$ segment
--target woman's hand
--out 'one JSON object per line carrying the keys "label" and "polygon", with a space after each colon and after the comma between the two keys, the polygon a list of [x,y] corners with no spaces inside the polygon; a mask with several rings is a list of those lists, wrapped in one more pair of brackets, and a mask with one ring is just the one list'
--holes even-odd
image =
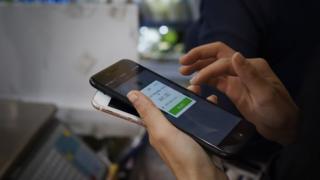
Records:
{"label": "woman's hand", "polygon": [[170,168],[178,179],[217,179],[227,179],[224,173],[215,167],[206,153],[193,139],[173,126],[163,115],[159,109],[145,96],[140,91],[131,91],[128,95],[128,97],[138,112],[145,124],[148,132],[151,145],[155,148],[162,158]]}
{"label": "woman's hand", "polygon": [[200,91],[200,85],[205,84],[215,87],[227,95],[246,119],[255,125],[259,133],[268,139],[275,141],[282,144],[287,144],[294,141],[297,132],[299,111],[283,84],[273,72],[266,61],[262,59],[246,59],[227,46],[221,43],[214,43],[198,47],[192,50],[180,59],[182,66],[180,70],[182,74],[187,75],[198,72],[191,80],[191,90],[198,92]]}

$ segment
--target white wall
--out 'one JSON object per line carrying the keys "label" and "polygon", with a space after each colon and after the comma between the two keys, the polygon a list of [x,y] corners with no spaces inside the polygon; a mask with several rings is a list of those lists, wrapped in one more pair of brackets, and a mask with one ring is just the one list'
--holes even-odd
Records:
{"label": "white wall", "polygon": [[[6,5],[2,4],[0,9],[0,97],[5,98],[11,97],[28,101],[47,102],[56,104],[60,109],[67,110],[60,113],[69,120],[77,116],[70,117],[70,111],[75,112],[79,111],[79,113],[93,111],[90,102],[95,90],[89,85],[89,79],[91,75],[122,58],[137,59],[138,13],[137,6],[131,5],[82,4],[64,5]],[[84,121],[91,118],[103,121],[106,117],[96,112],[88,117],[82,117]],[[123,122],[124,127],[128,122]],[[93,114],[97,114],[96,118]]]}
{"label": "white wall", "polygon": [[4,6],[0,7],[0,78],[1,82],[0,93],[1,96],[13,96],[25,99],[53,102],[61,106],[80,108],[87,108],[91,105],[88,103],[93,93],[93,88],[88,84],[89,77],[99,70],[100,70],[122,58],[137,59],[137,53],[136,49],[137,39],[137,9],[134,5],[126,6],[114,6],[87,4],[85,5],[26,5]]}

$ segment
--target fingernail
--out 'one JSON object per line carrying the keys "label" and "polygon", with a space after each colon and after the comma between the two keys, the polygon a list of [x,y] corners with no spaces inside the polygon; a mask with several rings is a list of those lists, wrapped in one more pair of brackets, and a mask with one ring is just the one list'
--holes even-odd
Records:
{"label": "fingernail", "polygon": [[190,84],[194,84],[196,81],[198,77],[197,76],[196,74],[195,76],[191,78],[190,83]]}
{"label": "fingernail", "polygon": [[131,92],[128,93],[127,96],[129,100],[133,103],[138,99],[138,97],[136,93],[131,91]]}

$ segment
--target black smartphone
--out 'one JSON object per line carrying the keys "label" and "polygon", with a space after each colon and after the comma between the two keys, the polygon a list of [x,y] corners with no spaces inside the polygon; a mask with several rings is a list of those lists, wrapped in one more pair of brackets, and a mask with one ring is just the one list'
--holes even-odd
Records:
{"label": "black smartphone", "polygon": [[156,106],[162,111],[167,119],[175,126],[192,137],[203,146],[209,149],[218,155],[225,157],[236,155],[246,143],[251,138],[255,131],[254,126],[242,118],[224,110],[216,105],[192,92],[167,79],[156,73],[130,60],[121,60],[92,76],[90,79],[90,83],[93,87],[117,100],[119,107],[127,112],[139,116],[126,96],[129,91],[134,90],[139,90],[151,99]]}

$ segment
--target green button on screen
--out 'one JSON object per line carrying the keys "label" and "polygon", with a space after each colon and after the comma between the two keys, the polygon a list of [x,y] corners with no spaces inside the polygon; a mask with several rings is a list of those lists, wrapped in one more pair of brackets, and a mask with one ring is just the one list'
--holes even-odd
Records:
{"label": "green button on screen", "polygon": [[192,100],[188,98],[185,98],[182,100],[175,106],[171,109],[169,110],[171,111],[168,111],[174,115],[176,115],[181,111],[192,102]]}

